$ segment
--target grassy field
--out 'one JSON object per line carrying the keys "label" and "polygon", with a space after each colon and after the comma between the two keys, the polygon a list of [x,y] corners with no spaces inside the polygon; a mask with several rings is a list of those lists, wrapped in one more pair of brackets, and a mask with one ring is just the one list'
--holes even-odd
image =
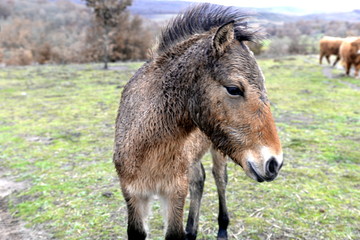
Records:
{"label": "grassy field", "polygon": [[[0,69],[0,168],[3,178],[15,179],[26,183],[27,189],[6,197],[10,213],[27,223],[29,228],[39,228],[51,234],[57,239],[126,239],[126,209],[112,162],[113,128],[122,87],[142,63],[116,63],[109,72],[101,70],[101,65],[37,66]],[[299,56],[286,58],[259,60],[267,81],[267,88],[283,147],[285,163],[277,180],[269,183],[257,183],[247,177],[239,166],[229,162],[229,181],[227,199],[231,219],[229,239],[360,239],[360,80],[342,76],[340,70],[330,69],[333,77],[328,79],[323,73],[325,68],[317,64],[317,56]],[[211,159],[207,154],[204,161],[207,177],[200,219],[199,239],[215,239],[217,231],[217,198],[215,185],[211,173]],[[149,220],[150,228],[150,239],[163,239],[163,224],[158,202],[154,201],[152,214]]]}

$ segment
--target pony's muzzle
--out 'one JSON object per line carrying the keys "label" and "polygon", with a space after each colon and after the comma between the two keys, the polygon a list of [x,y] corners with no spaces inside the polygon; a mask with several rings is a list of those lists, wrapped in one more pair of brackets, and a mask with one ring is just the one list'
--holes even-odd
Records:
{"label": "pony's muzzle", "polygon": [[265,164],[265,176],[264,180],[268,181],[272,181],[273,180],[277,177],[278,173],[280,170],[283,164],[282,160],[280,164],[279,165],[279,161],[275,158],[277,157],[272,156]]}
{"label": "pony's muzzle", "polygon": [[[253,154],[249,152],[246,159],[247,159],[247,167],[248,171],[247,173],[250,177],[259,182],[269,181],[273,181],[277,176],[279,172],[283,165],[283,158],[282,153],[278,155],[274,155],[270,153],[269,148],[263,148],[261,152],[260,157],[258,154],[258,158],[254,158]],[[264,159],[261,161],[264,163],[260,164],[259,165],[260,159]]]}

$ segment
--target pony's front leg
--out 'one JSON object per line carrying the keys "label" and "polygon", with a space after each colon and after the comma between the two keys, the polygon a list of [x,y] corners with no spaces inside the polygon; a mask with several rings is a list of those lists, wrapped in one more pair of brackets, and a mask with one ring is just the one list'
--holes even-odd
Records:
{"label": "pony's front leg", "polygon": [[186,185],[180,186],[174,186],[173,191],[166,194],[161,194],[162,201],[165,205],[166,213],[166,229],[165,240],[185,240],[185,233],[183,225],[183,214],[185,202],[187,194],[188,183],[186,181]]}
{"label": "pony's front leg", "polygon": [[193,163],[190,169],[190,175],[189,173],[190,181],[190,187],[189,185],[190,193],[190,205],[189,214],[186,227],[186,240],[195,240],[197,236],[198,225],[199,219],[199,213],[203,191],[205,178],[205,171],[203,165],[199,160]]}
{"label": "pony's front leg", "polygon": [[146,239],[147,234],[146,233],[145,225],[146,219],[147,216],[149,211],[149,207],[150,197],[146,196],[136,196],[128,194],[125,192],[123,192],[124,197],[126,201],[128,213],[128,226],[127,228],[128,240],[142,240]]}
{"label": "pony's front leg", "polygon": [[215,149],[211,148],[211,152],[213,160],[213,167],[212,172],[215,179],[216,184],[218,193],[219,203],[219,211],[218,220],[219,228],[217,238],[219,240],[224,240],[228,239],[227,229],[229,222],[228,209],[227,211],[225,192],[226,192],[227,178],[227,160],[225,156],[221,153]]}

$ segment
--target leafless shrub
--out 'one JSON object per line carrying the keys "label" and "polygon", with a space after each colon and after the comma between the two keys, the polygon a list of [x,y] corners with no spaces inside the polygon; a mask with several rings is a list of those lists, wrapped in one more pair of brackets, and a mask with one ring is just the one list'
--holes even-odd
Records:
{"label": "leafless shrub", "polygon": [[22,49],[17,49],[13,51],[11,55],[5,60],[5,64],[7,65],[11,65],[20,66],[28,65],[32,64],[33,60],[33,56],[31,51],[26,49],[24,49],[20,48]]}
{"label": "leafless shrub", "polygon": [[[112,62],[122,60],[142,60],[147,59],[147,55],[150,48],[154,41],[154,34],[148,29],[144,27],[142,19],[137,16],[133,16],[128,13],[124,13],[119,19],[120,23],[117,28],[110,32],[108,36],[109,45],[107,49],[108,53],[108,60]],[[101,44],[102,38],[97,37],[102,33],[102,29],[98,27],[93,27],[88,29],[86,40],[86,47],[83,55],[84,55],[87,61],[102,61],[104,54],[104,46]]]}
{"label": "leafless shrub", "polygon": [[[56,63],[79,63],[93,61],[102,61],[104,56],[103,37],[103,30],[99,24],[95,21],[95,17],[92,13],[91,9],[83,5],[77,5],[65,0],[53,2],[47,1],[35,1],[11,0],[11,17],[1,20],[1,11],[3,4],[0,3],[0,18],[1,22],[0,41],[0,46],[3,50],[0,59],[7,64],[22,65],[26,63],[37,63],[41,64]],[[154,34],[149,28],[145,28],[142,19],[131,15],[127,12],[123,12],[117,19],[113,26],[108,33],[109,41],[109,60],[112,61],[138,59],[146,59],[146,53],[154,38]],[[29,50],[31,53],[31,62],[28,56]]]}
{"label": "leafless shrub", "polygon": [[[102,49],[101,54],[103,59],[104,65],[104,69],[108,69],[108,63],[110,56],[111,51],[112,53],[113,48],[111,40],[114,31],[119,31],[118,27],[124,24],[120,21],[123,17],[123,15],[127,13],[126,8],[132,4],[132,0],[106,0],[108,1],[100,0],[85,0],[87,6],[92,8],[95,17],[94,26],[99,34],[99,38],[101,38],[101,42],[98,43]],[[102,31],[98,31],[99,29]]]}
{"label": "leafless shrub", "polygon": [[255,55],[261,55],[259,54],[263,53],[264,49],[263,51],[263,45],[259,43],[249,42],[248,41],[247,45],[250,49]]}
{"label": "leafless shrub", "polygon": [[4,3],[0,3],[0,18],[5,19],[6,19],[11,15],[11,11],[9,5]]}

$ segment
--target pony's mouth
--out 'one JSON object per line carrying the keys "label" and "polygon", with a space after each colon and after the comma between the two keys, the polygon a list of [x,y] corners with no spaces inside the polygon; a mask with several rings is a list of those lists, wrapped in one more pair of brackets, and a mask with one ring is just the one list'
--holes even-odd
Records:
{"label": "pony's mouth", "polygon": [[255,177],[258,182],[263,182],[266,180],[258,174],[254,167],[252,162],[248,162],[248,166],[250,171]]}
{"label": "pony's mouth", "polygon": [[[249,169],[251,173],[255,178],[258,182],[262,182],[266,181],[269,182],[274,180],[277,176],[277,174],[275,174],[272,176],[262,176],[256,171],[256,167],[252,164],[255,164],[249,161],[248,164],[247,163]],[[281,169],[282,165],[282,163],[280,167]]]}

